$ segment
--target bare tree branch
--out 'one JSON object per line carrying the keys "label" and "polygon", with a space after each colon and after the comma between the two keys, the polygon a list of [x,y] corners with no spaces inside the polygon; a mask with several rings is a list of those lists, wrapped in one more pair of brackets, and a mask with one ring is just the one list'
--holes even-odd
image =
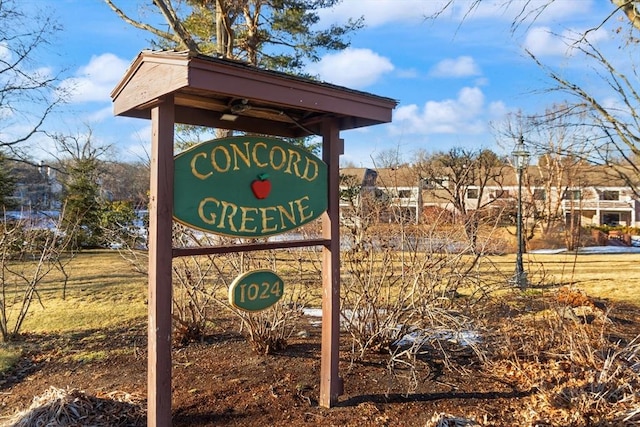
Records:
{"label": "bare tree branch", "polygon": [[[130,17],[121,9],[114,4],[112,0],[104,0],[107,5],[123,20],[136,28],[147,31],[162,39],[171,40],[183,48],[186,49],[192,50],[188,42],[182,39],[177,32],[172,33],[164,31],[145,23],[135,20]],[[172,17],[171,11],[174,9],[170,9],[167,13]],[[158,0],[154,0],[154,4],[157,4]],[[175,16],[175,12],[173,12],[173,16]],[[172,25],[172,29],[176,30]],[[192,39],[190,43],[194,43]],[[165,9],[167,8],[165,3]],[[197,47],[196,49],[193,51],[197,51]]]}
{"label": "bare tree branch", "polygon": [[65,92],[56,87],[60,75],[45,74],[32,64],[39,51],[47,46],[54,34],[61,29],[52,18],[36,13],[29,15],[23,12],[13,0],[0,1],[0,43],[6,51],[0,59],[0,114],[3,120],[0,129],[0,150],[21,161],[28,159],[29,155],[24,149],[24,143],[42,131],[45,121],[57,106],[64,102]]}
{"label": "bare tree branch", "polygon": [[164,0],[153,0],[153,2],[160,10],[174,32],[181,47],[193,52],[199,52],[199,48],[187,30],[185,29],[175,11],[169,2]]}

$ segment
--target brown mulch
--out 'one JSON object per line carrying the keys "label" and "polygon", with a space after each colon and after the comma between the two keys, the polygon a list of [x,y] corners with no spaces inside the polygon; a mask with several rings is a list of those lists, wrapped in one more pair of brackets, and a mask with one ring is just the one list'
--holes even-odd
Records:
{"label": "brown mulch", "polygon": [[[329,409],[318,406],[320,362],[320,329],[310,324],[301,324],[286,348],[272,355],[256,355],[240,333],[235,319],[220,319],[211,334],[202,340],[174,349],[173,360],[172,409],[174,426],[440,426],[640,426],[640,413],[626,412],[622,418],[619,413],[603,417],[597,414],[575,414],[576,409],[589,410],[585,402],[576,402],[597,383],[597,372],[551,357],[510,358],[510,352],[497,349],[494,360],[482,362],[467,351],[450,351],[445,359],[439,352],[427,352],[415,361],[417,371],[399,368],[389,370],[387,353],[369,354],[364,360],[356,361],[350,359],[350,341],[343,335],[340,368],[346,390],[336,407]],[[0,376],[0,420],[4,426],[144,426],[146,386],[146,324],[142,323],[118,330],[88,331],[76,334],[23,335],[24,355],[14,369]],[[640,328],[640,310],[634,307],[609,307],[606,327],[608,340],[619,343],[632,343]],[[96,360],[84,360],[76,355],[88,351],[104,351],[105,356]],[[511,329],[523,332],[523,343],[536,332],[523,324]],[[582,326],[603,330],[603,324],[595,317]],[[620,389],[620,400],[636,396]],[[614,403],[602,401],[601,406],[615,407]],[[513,317],[506,324],[515,325]]]}

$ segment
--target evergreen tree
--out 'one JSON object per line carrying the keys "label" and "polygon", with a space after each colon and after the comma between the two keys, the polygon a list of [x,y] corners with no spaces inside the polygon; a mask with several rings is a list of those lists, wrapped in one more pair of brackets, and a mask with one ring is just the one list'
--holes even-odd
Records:
{"label": "evergreen tree", "polygon": [[163,30],[133,17],[115,4],[117,0],[104,0],[122,19],[134,26],[150,32],[157,37],[156,46],[162,48],[184,49],[204,54],[239,60],[273,70],[302,74],[305,60],[317,61],[321,50],[341,50],[350,46],[346,38],[351,33],[363,27],[363,19],[349,19],[345,25],[332,25],[325,29],[312,29],[320,21],[318,10],[331,7],[342,0],[153,0],[153,4],[168,23],[170,31]]}
{"label": "evergreen tree", "polygon": [[[347,36],[363,27],[363,18],[349,19],[345,25],[332,25],[325,29],[312,29],[321,21],[317,10],[331,7],[342,0],[152,0],[156,11],[163,16],[169,27],[169,31],[150,25],[148,15],[139,18],[119,7],[116,3],[130,7],[132,3],[122,0],[104,0],[117,15],[135,27],[152,33],[156,38],[154,42],[156,48],[185,50],[218,57],[243,61],[264,68],[304,76],[305,61],[318,61],[320,52],[324,50],[343,50],[349,46]],[[180,145],[184,148],[193,145],[207,129],[182,125],[178,127],[179,133],[196,137]],[[309,138],[288,141],[317,153],[320,145],[312,143]],[[216,137],[229,136],[230,132],[225,129],[217,129]]]}
{"label": "evergreen tree", "polygon": [[0,204],[3,210],[11,210],[16,208],[16,201],[12,197],[16,187],[16,182],[15,178],[11,173],[11,168],[5,156],[0,152]]}
{"label": "evergreen tree", "polygon": [[102,232],[101,221],[104,204],[100,186],[102,171],[100,158],[106,154],[110,147],[98,147],[92,141],[92,135],[90,130],[87,135],[75,136],[52,135],[58,150],[64,157],[58,158],[59,166],[63,172],[60,176],[63,188],[64,214],[62,222],[65,228],[77,230],[77,243],[82,246],[97,246],[102,244]]}

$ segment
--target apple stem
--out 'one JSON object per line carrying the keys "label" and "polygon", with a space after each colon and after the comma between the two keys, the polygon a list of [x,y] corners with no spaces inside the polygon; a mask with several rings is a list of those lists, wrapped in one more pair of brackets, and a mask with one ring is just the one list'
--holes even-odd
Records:
{"label": "apple stem", "polygon": [[258,175],[258,179],[261,181],[264,181],[268,179],[269,177],[270,176],[266,173],[262,173]]}

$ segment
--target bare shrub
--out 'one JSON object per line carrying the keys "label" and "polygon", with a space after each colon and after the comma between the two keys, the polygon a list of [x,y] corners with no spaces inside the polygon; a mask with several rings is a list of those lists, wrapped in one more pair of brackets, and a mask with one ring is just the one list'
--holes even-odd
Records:
{"label": "bare shrub", "polygon": [[[455,367],[450,354],[464,352],[484,360],[483,348],[473,340],[464,338],[478,327],[472,315],[474,305],[508,283],[505,277],[496,277],[496,268],[489,263],[483,264],[485,249],[492,246],[490,232],[482,232],[482,239],[476,240],[472,249],[463,228],[437,222],[419,225],[408,225],[401,222],[383,225],[373,221],[381,215],[375,214],[347,221],[347,249],[343,252],[342,315],[344,328],[351,337],[353,360],[362,359],[369,352],[387,352],[390,378],[402,378],[408,386],[407,392],[413,391],[418,385],[421,372],[427,369],[429,359],[439,359],[449,368]],[[358,211],[368,215],[373,212],[371,203],[367,210]]]}
{"label": "bare shrub", "polygon": [[208,322],[213,320],[214,303],[220,290],[224,284],[224,280],[216,280],[211,274],[214,269],[215,259],[211,256],[202,256],[200,257],[184,257],[174,260],[173,266],[174,276],[173,303],[174,335],[176,343],[183,346],[189,342],[201,340],[205,335]]}
{"label": "bare shrub", "polygon": [[589,298],[579,291],[563,288],[547,306],[522,314],[501,323],[500,338],[494,342],[496,353],[486,367],[490,373],[510,379],[520,390],[535,389],[537,394],[525,402],[526,410],[520,412],[521,426],[535,422],[541,424],[583,426],[626,426],[637,425],[640,415],[637,409],[640,402],[640,348],[639,337],[626,343],[614,338],[615,334],[608,313],[602,310]]}
{"label": "bare shrub", "polygon": [[10,219],[5,215],[0,227],[0,332],[3,341],[10,341],[17,337],[33,302],[38,302],[45,307],[37,290],[45,278],[56,269],[63,271],[67,261],[63,260],[64,257],[73,258],[73,251],[65,251],[71,248],[73,230],[61,228],[63,214],[57,219],[37,219],[26,211],[20,219]]}
{"label": "bare shrub", "polygon": [[298,301],[295,295],[290,293],[286,301],[279,302],[269,309],[255,313],[238,310],[234,310],[236,314],[242,321],[241,332],[246,328],[247,339],[251,344],[254,351],[258,354],[267,355],[285,349],[288,343],[287,341],[296,330],[296,322],[303,316],[304,302]]}
{"label": "bare shrub", "polygon": [[[268,354],[285,349],[292,334],[297,330],[305,308],[318,299],[321,280],[321,272],[319,252],[312,248],[262,251],[238,254],[228,254],[228,258],[238,274],[257,269],[268,268],[279,273],[284,278],[283,295],[280,301],[268,309],[257,312],[249,312],[238,309],[225,303],[241,321],[241,331],[250,343],[257,354]],[[304,235],[304,230],[297,230]]]}
{"label": "bare shrub", "polygon": [[[206,325],[216,321],[215,316],[219,309],[232,312],[241,322],[240,331],[244,334],[256,353],[266,354],[286,348],[288,339],[296,328],[296,320],[302,316],[302,311],[308,304],[313,295],[309,290],[313,284],[317,284],[320,277],[318,254],[312,249],[293,249],[291,250],[269,250],[186,257],[174,260],[174,317],[176,324],[176,338],[183,342],[200,339],[205,332]],[[286,282],[282,299],[272,307],[259,312],[247,312],[232,306],[228,298],[228,289],[234,278],[246,272],[260,269],[269,269],[281,273]],[[227,245],[233,244],[234,239],[199,232],[176,224],[174,231],[174,244],[181,247],[198,246]]]}
{"label": "bare shrub", "polygon": [[[240,330],[246,333],[247,339],[258,353],[265,353],[282,348],[286,345],[286,339],[291,335],[296,319],[300,316],[302,308],[307,306],[313,294],[305,290],[318,283],[321,277],[319,253],[312,249],[293,249],[266,251],[230,253],[181,257],[173,259],[173,303],[174,341],[179,345],[202,340],[209,326],[215,324],[218,310],[231,311],[241,322]],[[282,301],[271,309],[257,313],[244,312],[229,305],[227,290],[234,278],[243,273],[256,269],[269,269],[284,272],[285,278],[294,285],[285,294]],[[148,252],[139,248],[141,231],[131,226],[123,228],[112,222],[112,226],[106,234],[112,237],[113,245],[124,259],[128,261],[134,270],[147,274]],[[232,245],[240,240],[203,232],[175,223],[173,227],[173,246],[182,248]],[[316,224],[310,224],[296,233],[315,233]]]}

